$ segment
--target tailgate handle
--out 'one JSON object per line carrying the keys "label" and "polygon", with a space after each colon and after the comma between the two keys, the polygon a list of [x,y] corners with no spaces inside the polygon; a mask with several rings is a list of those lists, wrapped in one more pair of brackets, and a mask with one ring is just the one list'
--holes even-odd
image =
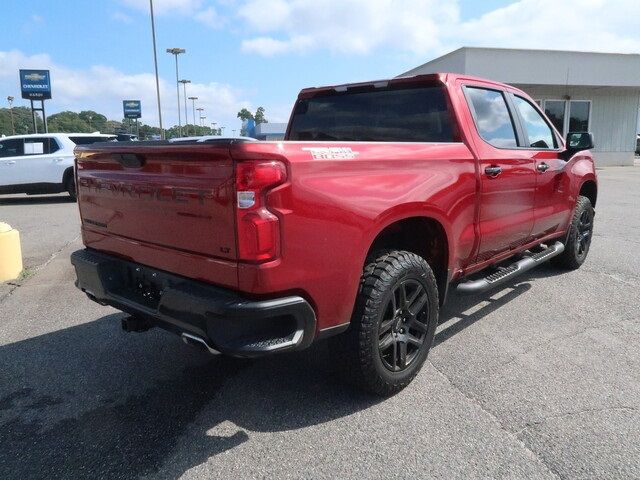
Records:
{"label": "tailgate handle", "polygon": [[137,154],[129,153],[115,154],[115,153],[111,155],[113,160],[117,161],[119,163],[128,168],[139,168],[143,166],[145,162],[144,156]]}

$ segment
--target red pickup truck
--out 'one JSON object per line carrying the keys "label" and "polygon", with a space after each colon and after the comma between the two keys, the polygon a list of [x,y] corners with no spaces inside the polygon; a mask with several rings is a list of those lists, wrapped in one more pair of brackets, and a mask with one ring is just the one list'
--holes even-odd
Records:
{"label": "red pickup truck", "polygon": [[598,185],[592,156],[593,138],[589,133],[569,133],[566,143],[536,104],[523,91],[496,82],[448,73],[372,82],[306,89],[299,93],[284,141],[268,142],[222,139],[200,142],[154,142],[94,144],[76,149],[76,180],[85,249],[72,254],[79,288],[95,301],[114,306],[130,315],[121,322],[126,331],[142,331],[157,325],[181,335],[184,341],[217,353],[246,356],[302,349],[321,338],[332,337],[333,347],[341,349],[345,373],[369,391],[388,396],[406,386],[420,370],[432,343],[439,310],[451,288],[460,293],[479,293],[496,286],[551,258],[564,268],[577,269],[584,261],[590,245]]}

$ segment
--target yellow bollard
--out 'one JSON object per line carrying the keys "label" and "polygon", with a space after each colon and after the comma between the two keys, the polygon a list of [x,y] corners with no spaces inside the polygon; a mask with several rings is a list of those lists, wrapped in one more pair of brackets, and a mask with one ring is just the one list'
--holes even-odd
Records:
{"label": "yellow bollard", "polygon": [[15,230],[8,224],[0,222],[0,282],[16,279],[21,273],[23,268],[19,232]]}

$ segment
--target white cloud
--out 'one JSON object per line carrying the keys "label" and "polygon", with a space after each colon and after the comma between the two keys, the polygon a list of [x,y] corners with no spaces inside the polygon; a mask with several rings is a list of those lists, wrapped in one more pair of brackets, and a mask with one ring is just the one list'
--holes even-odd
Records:
{"label": "white cloud", "polygon": [[[18,78],[18,70],[22,68],[51,69],[52,93],[53,99],[46,102],[47,114],[63,110],[77,111],[91,109],[104,114],[109,118],[118,120],[122,119],[122,99],[141,99],[143,108],[143,122],[158,125],[157,112],[155,75],[151,73],[128,74],[111,67],[98,65],[83,69],[71,69],[56,63],[46,54],[33,55],[29,56],[15,51],[0,51],[0,90],[16,97],[16,106],[20,105],[20,88]],[[237,125],[236,113],[243,107],[252,108],[250,102],[242,99],[243,92],[229,85],[211,82],[187,84],[187,95],[200,97],[196,104],[204,108],[207,122],[216,121],[222,125]],[[163,122],[165,127],[177,124],[177,104],[175,83],[160,79]],[[181,115],[184,116],[184,107],[181,87]],[[191,103],[189,101],[189,118],[192,123]],[[23,105],[29,104],[24,100]]]}
{"label": "white cloud", "polygon": [[475,46],[494,46],[498,47],[585,50],[619,52],[637,52],[640,48],[640,31],[637,25],[637,18],[630,13],[637,10],[637,0],[521,0],[486,14],[479,18],[459,24],[454,35],[445,36],[443,43],[468,44]]}
{"label": "white cloud", "polygon": [[318,0],[311,2],[304,0],[248,0],[238,9],[238,14],[247,24],[250,30],[261,35],[242,41],[243,51],[269,55],[269,46],[275,46],[276,53],[313,51],[319,49],[327,49],[334,52],[366,54],[381,48],[421,53],[431,50],[438,45],[438,39],[445,34],[446,27],[455,24],[458,18],[458,7],[456,2],[444,2],[440,0],[404,0],[400,2],[393,0]]}
{"label": "white cloud", "polygon": [[[166,15],[176,15],[190,17],[208,27],[216,29],[220,28],[226,23],[226,19],[218,13],[217,9],[202,0],[154,0],[154,14],[159,16]],[[149,0],[120,0],[121,4],[134,10],[147,13],[150,11]],[[218,2],[224,5],[225,2]]]}
{"label": "white cloud", "polygon": [[[199,10],[204,2],[201,0],[154,0],[153,4],[154,10],[154,14],[162,15],[172,13],[185,14],[192,14]],[[149,12],[150,7],[149,0],[120,0],[120,3],[131,8],[144,12]]]}
{"label": "white cloud", "polygon": [[118,11],[111,13],[111,18],[116,21],[121,22],[126,24],[130,24],[134,21],[133,20],[130,16],[122,12]]}
{"label": "white cloud", "polygon": [[198,21],[212,28],[219,28],[223,26],[225,22],[224,18],[219,15],[215,8],[209,7],[194,14],[194,18]]}
{"label": "white cloud", "polygon": [[458,0],[321,0],[245,0],[236,11],[246,25],[249,32],[242,41],[242,51],[268,56],[289,53],[312,53],[317,49],[346,54],[373,54],[380,49],[409,53],[415,55],[438,54],[463,45],[631,52],[640,50],[640,31],[637,27],[637,18],[631,13],[637,11],[637,0],[521,0],[472,20],[462,21],[460,17],[460,6]]}

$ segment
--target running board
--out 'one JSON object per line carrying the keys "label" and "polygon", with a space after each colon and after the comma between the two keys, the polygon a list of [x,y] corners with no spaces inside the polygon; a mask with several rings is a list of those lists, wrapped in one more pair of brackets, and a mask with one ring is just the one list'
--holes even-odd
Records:
{"label": "running board", "polygon": [[564,244],[558,241],[542,251],[526,257],[481,279],[459,283],[456,288],[456,293],[464,295],[482,293],[503,283],[519,275],[560,254],[564,251]]}

